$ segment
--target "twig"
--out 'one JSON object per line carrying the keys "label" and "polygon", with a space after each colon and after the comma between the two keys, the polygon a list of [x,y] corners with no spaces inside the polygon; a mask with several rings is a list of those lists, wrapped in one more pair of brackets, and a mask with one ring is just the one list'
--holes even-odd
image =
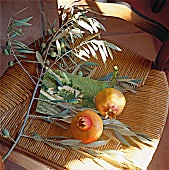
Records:
{"label": "twig", "polygon": [[29,73],[27,71],[23,66],[19,60],[18,60],[17,56],[16,56],[14,51],[12,47],[11,50],[11,52],[14,54],[12,54],[15,58],[18,63],[24,71],[29,77],[32,81],[35,85],[36,83]]}
{"label": "twig", "polygon": [[26,124],[27,120],[28,120],[30,111],[34,100],[34,98],[38,89],[40,80],[39,79],[35,87],[32,98],[29,105],[25,118],[19,133],[15,141],[15,142],[10,149],[3,158],[2,161],[5,161],[10,154],[13,150],[17,144],[19,140],[22,135],[22,133]]}

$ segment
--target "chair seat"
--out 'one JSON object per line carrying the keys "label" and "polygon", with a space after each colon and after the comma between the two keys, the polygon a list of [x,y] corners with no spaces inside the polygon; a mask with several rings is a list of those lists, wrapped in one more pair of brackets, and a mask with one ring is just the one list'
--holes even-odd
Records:
{"label": "chair seat", "polygon": [[[130,155],[133,159],[145,169],[150,162],[155,151],[163,131],[165,124],[168,112],[169,95],[168,94],[168,85],[164,71],[151,70],[151,62],[134,52],[124,47],[119,45],[123,52],[116,52],[113,61],[108,58],[106,68],[103,64],[98,69],[96,77],[103,75],[111,71],[114,65],[118,65],[120,75],[127,75],[133,78],[140,78],[142,81],[137,93],[135,94],[129,92],[125,94],[127,103],[123,112],[118,118],[118,119],[132,128],[132,131],[143,133],[157,139],[157,141],[154,145],[154,147],[147,147],[146,150],[140,150],[136,151]],[[1,77],[1,100],[0,107],[1,125],[2,129],[8,129],[12,137],[15,138],[21,126],[31,98],[34,87],[34,85],[25,74],[18,65],[15,65],[11,68]],[[17,145],[18,146],[34,155],[35,158],[39,157],[52,163],[60,167],[74,170],[86,168],[97,169],[112,168],[111,165],[102,160],[99,160],[99,164],[94,161],[79,154],[75,151],[70,149],[62,150],[56,150],[45,144],[34,140],[22,137]],[[23,133],[29,135],[34,132],[42,136],[65,136],[72,137],[68,124],[62,123],[69,128],[65,130],[53,123],[49,123],[37,118],[29,118]],[[100,148],[105,150],[110,149],[118,150],[123,148],[120,142],[112,140],[110,143]],[[36,114],[36,105],[34,104],[31,111],[31,114]],[[31,71],[33,74],[36,67],[33,64]],[[97,62],[101,63],[102,61],[98,59]],[[92,57],[90,61],[95,61]],[[127,148],[123,149],[127,152]],[[25,63],[25,68],[28,67]]]}

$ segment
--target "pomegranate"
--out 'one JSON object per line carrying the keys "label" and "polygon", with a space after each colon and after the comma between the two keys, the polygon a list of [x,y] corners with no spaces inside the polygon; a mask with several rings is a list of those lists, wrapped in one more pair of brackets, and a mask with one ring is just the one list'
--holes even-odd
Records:
{"label": "pomegranate", "polygon": [[100,116],[96,113],[90,110],[85,110],[81,112],[80,112],[77,114],[76,114],[71,123],[71,131],[74,138],[82,141],[82,143],[88,143],[95,142],[101,135],[103,131],[103,122]]}
{"label": "pomegranate", "polygon": [[105,118],[109,117],[110,119],[115,118],[122,112],[126,103],[126,100],[123,94],[118,90],[114,88],[105,88],[105,89],[101,91],[96,95],[95,100],[95,105],[96,107],[99,111],[101,115],[105,116]]}

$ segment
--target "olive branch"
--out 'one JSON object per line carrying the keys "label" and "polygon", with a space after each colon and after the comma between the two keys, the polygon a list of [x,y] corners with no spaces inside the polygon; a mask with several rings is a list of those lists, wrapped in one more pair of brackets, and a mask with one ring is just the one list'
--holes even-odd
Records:
{"label": "olive branch", "polygon": [[[22,42],[14,39],[19,36],[23,36],[24,34],[21,27],[24,26],[32,26],[29,22],[32,18],[32,16],[21,20],[14,19],[15,16],[23,12],[26,8],[14,14],[14,16],[9,19],[7,32],[7,36],[8,40],[6,46],[3,50],[4,55],[13,55],[15,59],[14,63],[13,61],[9,62],[9,66],[13,66],[15,64],[19,64],[24,71],[35,85],[34,91],[26,114],[22,126],[18,135],[16,139],[14,140],[11,138],[14,143],[10,149],[7,153],[3,158],[3,162],[8,157],[20,139],[23,135],[23,131],[25,127],[27,121],[30,116],[30,111],[33,103],[36,99],[36,95],[40,86],[41,86],[43,77],[47,71],[48,71],[61,60],[67,67],[64,57],[67,56],[76,66],[77,64],[73,58],[78,58],[81,60],[87,61],[85,57],[89,58],[90,53],[94,56],[92,57],[97,57],[95,52],[98,50],[102,54],[102,58],[104,63],[106,62],[106,55],[110,54],[111,57],[112,55],[110,48],[116,50],[120,50],[119,48],[112,44],[102,40],[94,39],[100,35],[99,29],[105,29],[101,23],[94,18],[88,18],[86,14],[88,11],[75,5],[74,7],[73,5],[67,9],[61,8],[62,15],[60,15],[61,19],[60,27],[57,31],[55,27],[56,21],[51,25],[43,11],[42,14],[45,20],[49,27],[48,31],[48,35],[43,35],[42,40],[37,39],[39,40],[34,44],[34,48],[31,48]],[[23,63],[26,62],[37,64],[37,76],[31,75],[28,70],[25,69]],[[70,44],[74,44],[76,38],[83,38],[86,32],[92,33],[92,37],[88,35],[78,46],[72,47],[71,48]],[[36,56],[36,60],[27,60],[27,54],[32,54]],[[9,138],[8,130],[6,129],[2,132],[4,136]],[[37,46],[40,46],[40,51],[37,50]],[[38,70],[39,66],[41,67],[40,74]],[[49,62],[54,59],[53,63]]]}
{"label": "olive branch", "polygon": [[[97,66],[97,64],[92,62],[87,62],[87,59],[91,56],[97,59],[97,52],[99,52],[105,65],[107,56],[113,58],[112,50],[122,51],[118,47],[111,43],[100,39],[100,34],[99,30],[101,29],[105,30],[104,26],[95,18],[88,17],[87,14],[89,10],[79,6],[73,5],[67,8],[60,8],[60,16],[59,14],[60,22],[58,31],[55,27],[56,21],[54,21],[52,25],[43,11],[42,14],[49,28],[46,35],[43,29],[43,37],[34,43],[34,48],[28,46],[22,42],[16,40],[17,36],[24,36],[21,26],[32,26],[29,22],[32,18],[32,16],[21,20],[15,20],[14,17],[28,8],[26,8],[18,12],[12,17],[9,20],[7,34],[8,42],[7,40],[6,47],[2,49],[5,55],[11,55],[15,57],[15,61],[9,63],[9,67],[15,64],[19,64],[24,71],[35,85],[34,91],[20,131],[16,139],[14,140],[7,129],[3,129],[2,132],[3,136],[14,142],[12,146],[3,158],[2,162],[5,161],[19,141],[21,137],[29,138],[43,142],[53,148],[63,150],[70,148],[83,155],[90,158],[98,163],[96,157],[102,158],[102,159],[115,166],[119,166],[125,168],[133,168],[138,169],[131,160],[128,160],[124,152],[111,150],[105,151],[94,150],[93,148],[105,145],[112,140],[118,140],[125,145],[130,146],[130,143],[125,138],[126,136],[140,147],[141,145],[140,141],[148,145],[153,145],[155,140],[148,137],[149,136],[136,132],[132,132],[129,127],[117,120],[103,120],[104,126],[104,130],[103,134],[109,139],[107,140],[97,141],[90,144],[82,144],[80,140],[68,139],[63,136],[57,136],[45,137],[34,133],[30,136],[23,134],[26,123],[29,118],[39,118],[51,123],[53,122],[64,129],[66,128],[57,121],[60,121],[70,123],[71,120],[76,113],[85,109],[85,107],[77,107],[74,105],[77,101],[68,97],[73,94],[68,94],[67,100],[71,103],[65,103],[65,99],[61,98],[56,99],[44,92],[46,99],[37,98],[37,93],[42,84],[44,77],[48,72],[52,75],[58,84],[62,85],[61,77],[58,77],[54,71],[53,73],[53,67],[58,66],[61,71],[68,72],[73,69],[72,73],[83,77],[85,73],[90,79],[94,74],[96,70],[92,68]],[[140,80],[129,79],[128,77],[118,77],[118,68],[114,67],[114,71],[103,77],[98,78],[98,81],[106,81],[109,85],[118,89],[124,92],[128,91],[137,92],[129,84],[137,87]],[[52,106],[57,105],[61,108],[58,114],[50,114],[46,116],[31,115],[31,108],[35,100],[48,103]],[[23,63],[37,64],[37,75],[31,75],[28,70],[25,69]],[[28,60],[28,54],[35,55],[36,60]],[[107,133],[106,129],[112,129],[116,137],[114,135]],[[117,162],[119,161],[115,158],[120,155],[123,157],[122,162]],[[78,90],[73,88],[75,95],[80,96]],[[65,74],[64,80],[69,84],[69,79]],[[82,40],[77,46],[75,42],[80,39]],[[70,64],[66,62],[66,56],[70,60]],[[93,110],[97,113],[100,113],[96,110]],[[78,60],[82,61],[77,63]],[[56,141],[55,139],[61,139]],[[94,109],[92,108],[86,108],[89,109]],[[50,111],[52,112],[52,107]]]}

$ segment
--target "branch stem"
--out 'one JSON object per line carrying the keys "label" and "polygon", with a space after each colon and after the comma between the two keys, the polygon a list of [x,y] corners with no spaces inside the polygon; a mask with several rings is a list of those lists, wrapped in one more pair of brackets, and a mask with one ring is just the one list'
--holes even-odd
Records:
{"label": "branch stem", "polygon": [[39,79],[35,87],[32,98],[29,105],[25,118],[19,133],[15,141],[15,142],[10,149],[3,158],[2,161],[5,161],[10,154],[13,150],[17,144],[20,139],[21,135],[22,137],[22,133],[24,129],[24,128],[29,117],[30,112],[35,96],[38,89],[40,80]]}

